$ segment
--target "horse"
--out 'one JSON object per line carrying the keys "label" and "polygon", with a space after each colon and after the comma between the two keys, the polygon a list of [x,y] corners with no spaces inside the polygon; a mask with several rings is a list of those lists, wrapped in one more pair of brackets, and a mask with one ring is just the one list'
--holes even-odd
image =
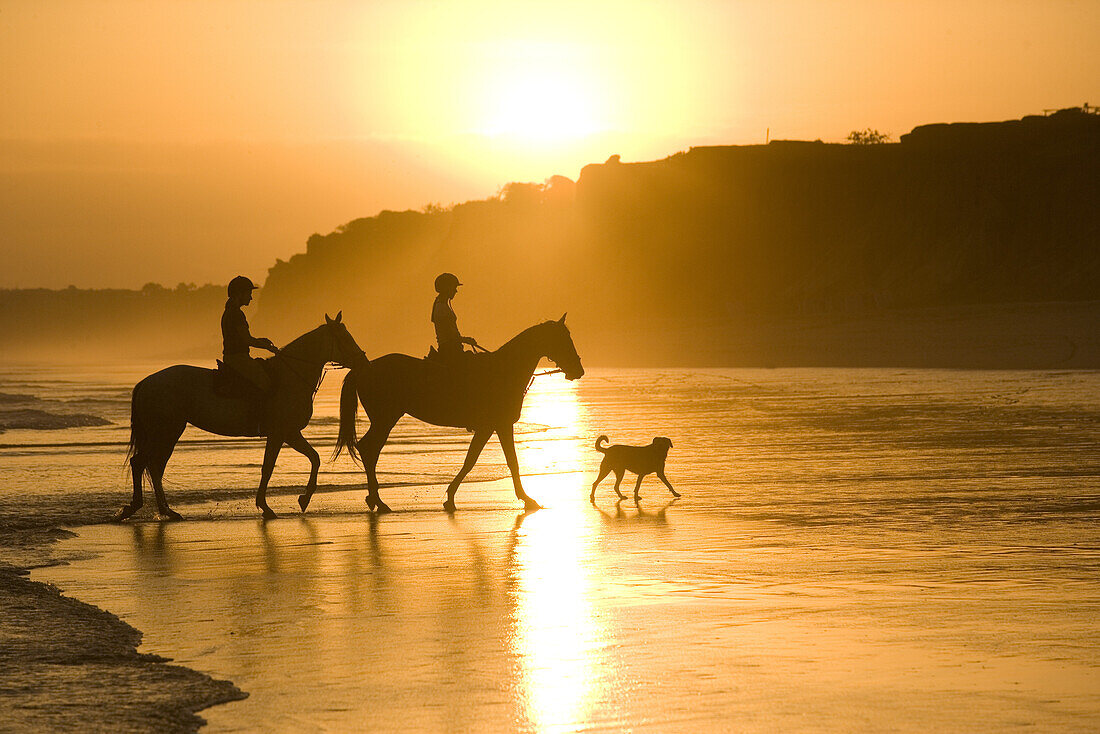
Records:
{"label": "horse", "polygon": [[[379,455],[394,425],[405,414],[434,425],[466,428],[474,432],[463,466],[448,486],[444,510],[455,512],[454,497],[459,485],[473,467],[491,434],[497,434],[511,474],[516,495],[528,511],[542,508],[522,488],[514,441],[513,424],[519,419],[524,397],[540,360],[545,356],[555,363],[570,381],[580,378],[585,373],[563,316],[558,320],[541,323],[524,330],[497,350],[485,354],[467,355],[456,364],[443,364],[402,354],[389,354],[350,370],[342,385],[340,401],[340,427],[334,458],[345,448],[354,459],[360,456],[368,479],[367,505],[381,514],[391,510],[379,497],[376,470]],[[371,421],[369,431],[356,443],[357,397]],[[307,490],[298,500],[304,512],[312,492]]]}
{"label": "horse", "polygon": [[183,517],[168,506],[162,484],[164,470],[177,442],[188,424],[217,435],[230,436],[263,436],[267,438],[260,483],[255,502],[266,520],[277,517],[266,502],[267,486],[280,450],[284,443],[308,458],[312,467],[306,490],[311,493],[316,487],[320,460],[317,452],[300,433],[312,416],[314,396],[327,362],[333,362],[348,367],[364,365],[368,360],[342,322],[342,313],[333,318],[326,316],[326,323],[294,340],[268,360],[273,369],[274,394],[265,397],[266,412],[258,427],[254,416],[250,418],[250,400],[245,397],[223,397],[215,392],[215,370],[186,365],[173,365],[146,377],[133,388],[131,404],[131,433],[128,457],[133,480],[133,500],[116,513],[114,520],[123,521],[143,506],[143,474],[148,475],[154,490],[159,514],[165,519],[178,520]]}

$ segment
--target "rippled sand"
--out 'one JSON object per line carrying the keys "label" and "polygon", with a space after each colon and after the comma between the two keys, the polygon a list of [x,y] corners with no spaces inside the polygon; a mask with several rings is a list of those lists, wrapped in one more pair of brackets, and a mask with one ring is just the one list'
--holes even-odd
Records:
{"label": "rippled sand", "polygon": [[[626,729],[660,731],[739,730],[999,730],[1018,727],[1072,731],[1100,728],[1100,481],[1100,377],[1095,373],[989,373],[865,370],[595,372],[577,384],[547,380],[532,391],[523,420],[548,429],[528,431],[520,450],[528,491],[548,509],[523,516],[499,472],[501,459],[494,441],[476,483],[463,485],[453,519],[441,511],[442,484],[382,488],[395,514],[378,518],[365,513],[361,488],[318,494],[307,516],[296,516],[291,495],[271,502],[286,518],[263,524],[245,498],[180,506],[185,523],[84,527],[60,549],[95,557],[35,573],[77,597],[112,611],[145,633],[143,649],[237,684],[250,698],[203,711],[215,732],[252,729],[425,731]],[[673,437],[668,476],[685,496],[674,503],[656,479],[646,480],[641,504],[614,502],[609,479],[591,506],[586,496],[599,459],[589,444],[602,431],[617,441],[641,443],[658,434]],[[383,479],[446,475],[458,467],[462,444],[423,453],[414,427],[408,444],[382,456]]]}

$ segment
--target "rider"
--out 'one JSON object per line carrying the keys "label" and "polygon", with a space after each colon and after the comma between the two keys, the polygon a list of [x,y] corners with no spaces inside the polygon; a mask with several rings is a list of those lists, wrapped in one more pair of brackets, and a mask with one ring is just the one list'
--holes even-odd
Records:
{"label": "rider", "polygon": [[481,347],[474,338],[462,336],[457,326],[457,317],[449,301],[454,298],[461,283],[453,273],[445,272],[435,278],[435,289],[438,294],[433,304],[431,319],[435,327],[439,356],[446,360],[450,360],[464,353],[463,344],[477,348]]}
{"label": "rider", "polygon": [[272,388],[271,380],[263,366],[261,359],[251,357],[249,352],[250,346],[274,352],[278,351],[270,339],[253,337],[250,333],[246,317],[241,309],[252,301],[252,291],[257,288],[248,277],[238,275],[228,283],[228,297],[221,320],[221,328],[223,339],[223,363],[267,394]]}

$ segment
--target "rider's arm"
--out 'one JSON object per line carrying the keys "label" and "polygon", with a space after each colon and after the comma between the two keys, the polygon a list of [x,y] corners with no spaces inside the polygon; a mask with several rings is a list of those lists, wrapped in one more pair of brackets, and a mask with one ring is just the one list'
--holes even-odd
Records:
{"label": "rider's arm", "polygon": [[257,337],[250,337],[250,346],[253,347],[267,350],[273,353],[277,352],[278,349],[270,339]]}
{"label": "rider's arm", "polygon": [[270,339],[259,337],[253,337],[250,332],[247,320],[241,319],[239,328],[243,331],[243,336],[246,343],[251,347],[268,350],[274,353],[277,349]]}

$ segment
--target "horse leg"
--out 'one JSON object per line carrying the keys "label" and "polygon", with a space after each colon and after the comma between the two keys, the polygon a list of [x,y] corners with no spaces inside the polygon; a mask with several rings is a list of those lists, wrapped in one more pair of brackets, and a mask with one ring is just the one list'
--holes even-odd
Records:
{"label": "horse leg", "polygon": [[379,497],[379,484],[376,470],[381,450],[384,446],[392,429],[400,418],[389,416],[384,417],[370,416],[371,424],[369,430],[357,444],[357,448],[361,457],[368,480],[368,495],[365,501],[371,510],[384,514],[392,511]]}
{"label": "horse leg", "polygon": [[266,490],[278,456],[283,444],[282,437],[268,436],[261,473],[261,480],[257,493],[255,503],[262,512],[264,519],[275,519],[277,516],[266,503]]}
{"label": "horse leg", "polygon": [[542,509],[541,505],[527,495],[522,486],[514,440],[514,427],[510,424],[497,429],[497,434],[512,477],[516,496],[524,502],[525,511]]}
{"label": "horse leg", "polygon": [[447,499],[444,504],[444,509],[448,512],[455,512],[454,497],[459,485],[473,467],[493,431],[479,430],[473,436],[463,465],[459,472],[448,486]]}
{"label": "horse leg", "polygon": [[359,442],[355,443],[355,448],[359,449],[359,455],[363,460],[363,469],[366,473],[366,506],[376,512],[384,514],[390,512],[389,507],[378,495],[378,457],[389,438],[389,431],[393,430],[401,416],[371,416],[371,427]]}
{"label": "horse leg", "polygon": [[148,469],[155,496],[159,515],[164,519],[173,520],[181,520],[182,516],[170,508],[166,500],[162,482],[163,475],[168,461],[178,440],[182,434],[187,424],[183,424],[178,427],[165,432],[155,443],[155,448],[150,449],[148,463]]}
{"label": "horse leg", "polygon": [[317,487],[317,481],[320,463],[320,458],[317,452],[302,435],[300,431],[288,438],[285,442],[288,446],[297,451],[310,461],[311,469],[305,492],[299,496],[298,501],[302,512],[305,512],[310,500]]}
{"label": "horse leg", "polygon": [[130,517],[143,506],[143,475],[147,464],[144,451],[136,451],[129,461],[133,480],[133,495],[131,503],[120,508],[113,518],[114,522],[120,522]]}

